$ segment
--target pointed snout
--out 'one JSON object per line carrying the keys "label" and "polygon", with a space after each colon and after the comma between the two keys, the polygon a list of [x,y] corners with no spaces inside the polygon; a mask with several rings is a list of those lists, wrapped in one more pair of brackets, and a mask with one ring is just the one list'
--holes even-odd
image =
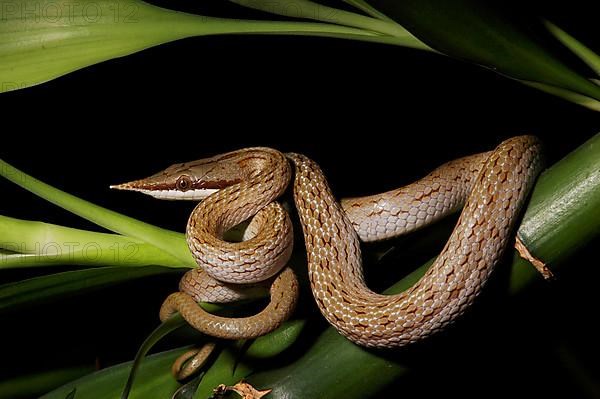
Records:
{"label": "pointed snout", "polygon": [[135,180],[128,182],[124,183],[115,185],[109,185],[110,189],[121,190],[133,191],[137,191],[147,189],[149,188],[147,183],[144,182],[144,180]]}
{"label": "pointed snout", "polygon": [[111,189],[130,191],[147,192],[145,191],[170,189],[173,187],[170,187],[167,180],[167,176],[161,172],[145,178],[132,181],[120,184],[110,186]]}

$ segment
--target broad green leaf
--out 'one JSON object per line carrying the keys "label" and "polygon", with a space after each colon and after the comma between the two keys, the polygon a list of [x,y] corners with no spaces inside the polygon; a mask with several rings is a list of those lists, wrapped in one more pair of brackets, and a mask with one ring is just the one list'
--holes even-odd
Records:
{"label": "broad green leaf", "polygon": [[458,0],[450,2],[441,0],[368,0],[370,4],[405,27],[420,40],[444,54],[481,65],[514,79],[540,83],[568,91],[600,101],[600,88],[572,69],[554,55],[554,50],[516,24],[495,8],[492,3],[476,0]]}
{"label": "broad green leaf", "polygon": [[[243,361],[243,357],[252,354],[252,358],[263,358],[280,353],[291,345],[298,337],[304,322],[296,320],[284,323],[280,328],[256,340],[244,350],[239,343],[220,352],[212,366],[202,377],[195,398],[208,398],[215,387],[220,384],[233,384],[253,373],[254,368]],[[173,351],[149,356],[142,361],[137,362],[136,375],[129,398],[142,398],[146,397],[156,399],[170,399],[179,386],[171,374],[171,364],[177,357],[190,348],[181,348]],[[122,393],[129,375],[134,366],[134,362],[128,362],[95,373],[71,382],[45,395],[41,399],[64,399],[74,388],[76,391],[75,398],[98,399],[122,398]],[[155,330],[140,349],[137,359],[141,359],[141,354],[151,348],[154,343],[166,334],[184,324],[179,316],[175,316]],[[206,309],[212,311],[223,308],[209,304]]]}
{"label": "broad green leaf", "polygon": [[94,370],[92,366],[81,366],[77,367],[61,368],[33,374],[24,375],[4,381],[0,381],[0,399],[22,399],[36,397],[64,384],[88,374],[92,373]]}
{"label": "broad green leaf", "polygon": [[153,266],[131,268],[127,267],[108,267],[70,271],[43,276],[6,284],[0,286],[0,312],[15,311],[24,307],[31,306],[74,295],[104,288],[127,281],[148,276],[177,272],[172,268]]}
{"label": "broad green leaf", "polygon": [[[197,387],[196,397],[202,397],[211,392],[219,383],[232,384],[248,376],[254,369],[243,361],[247,358],[264,359],[278,355],[287,349],[298,339],[305,324],[303,320],[285,321],[278,329],[257,338],[247,345],[245,340],[238,340],[232,347],[222,350],[212,366],[203,376]],[[138,369],[143,362],[144,356],[160,339],[176,329],[187,324],[180,315],[176,314],[158,327],[148,336],[138,351],[134,360],[132,368],[122,395],[122,399],[127,399]],[[205,310],[210,311],[226,310],[223,306],[207,304],[200,304]]]}
{"label": "broad green leaf", "polygon": [[0,0],[0,92],[18,89],[41,83],[89,65],[129,54],[167,42],[192,36],[239,33],[271,33],[317,35],[341,37],[376,36],[374,33],[335,25],[308,23],[233,20],[183,13],[154,6],[138,0]]}
{"label": "broad green leaf", "polygon": [[[69,383],[41,397],[40,399],[64,399],[75,389],[75,399],[119,399],[133,362],[127,362],[94,373]],[[179,384],[171,374],[170,367],[174,360],[187,349],[178,349],[149,356],[142,364],[137,375],[136,383],[129,397],[131,399],[170,399],[174,393],[179,388]]]}

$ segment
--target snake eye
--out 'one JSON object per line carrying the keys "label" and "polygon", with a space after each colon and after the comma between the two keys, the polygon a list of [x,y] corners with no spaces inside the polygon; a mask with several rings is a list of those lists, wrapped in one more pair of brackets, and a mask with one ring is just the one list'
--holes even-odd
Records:
{"label": "snake eye", "polygon": [[176,184],[176,188],[180,191],[185,191],[183,192],[190,190],[192,187],[192,182],[189,176],[183,175],[177,179]]}

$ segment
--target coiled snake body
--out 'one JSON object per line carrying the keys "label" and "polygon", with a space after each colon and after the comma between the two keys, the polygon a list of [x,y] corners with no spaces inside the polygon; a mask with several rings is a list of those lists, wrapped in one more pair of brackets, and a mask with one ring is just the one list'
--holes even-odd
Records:
{"label": "coiled snake body", "polygon": [[[161,309],[161,320],[178,311],[195,328],[210,335],[225,338],[247,338],[261,335],[277,327],[293,310],[298,294],[298,285],[293,272],[285,266],[291,253],[292,228],[289,216],[276,201],[287,187],[294,166],[294,197],[304,235],[312,291],[322,315],[342,334],[359,345],[382,348],[399,347],[422,339],[442,329],[465,311],[478,295],[505,250],[513,241],[512,233],[519,213],[541,167],[540,144],[534,136],[521,136],[504,141],[493,151],[467,157],[447,163],[417,182],[402,188],[373,196],[336,201],[319,166],[307,157],[297,154],[284,154],[268,148],[250,148],[195,162],[173,166],[154,176],[115,187],[143,192],[159,198],[204,200],[193,211],[187,227],[188,244],[200,267],[187,273],[180,284],[181,291],[168,297]],[[464,205],[464,209],[454,230],[440,255],[425,275],[410,289],[398,295],[382,295],[369,290],[363,277],[360,242],[379,240],[410,232],[453,212]],[[219,302],[238,299],[245,294],[238,284],[252,284],[265,279],[271,279],[271,302],[261,313],[247,318],[223,318],[206,313],[197,304],[197,300]],[[222,236],[227,230],[254,216],[241,243],[226,242]]]}

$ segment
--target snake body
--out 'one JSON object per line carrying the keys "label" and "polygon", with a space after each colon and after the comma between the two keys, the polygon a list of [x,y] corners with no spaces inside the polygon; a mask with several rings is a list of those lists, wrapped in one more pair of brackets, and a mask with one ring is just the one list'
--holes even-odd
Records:
{"label": "snake body", "polygon": [[[518,137],[504,142],[488,156],[474,179],[465,206],[457,224],[442,252],[425,275],[408,290],[400,294],[387,296],[372,292],[365,284],[361,264],[361,255],[359,238],[349,217],[335,201],[317,164],[300,154],[291,157],[296,167],[294,193],[306,240],[309,272],[312,290],[322,314],[340,333],[359,345],[382,348],[397,347],[418,341],[442,329],[460,315],[474,301],[510,242],[511,233],[519,212],[540,168],[539,143],[533,137]],[[414,195],[417,199],[421,194],[415,191]],[[453,207],[448,199],[448,209]]]}
{"label": "snake body", "polygon": [[[200,203],[190,218],[187,231],[188,243],[201,269],[188,272],[181,284],[182,292],[170,295],[162,306],[160,315],[163,320],[178,310],[193,327],[210,335],[227,338],[247,338],[263,334],[277,327],[293,310],[298,293],[297,281],[291,269],[283,268],[289,257],[291,244],[289,220],[275,200],[287,187],[290,177],[290,161],[296,171],[293,184],[294,197],[304,235],[312,291],[321,313],[340,333],[359,345],[382,348],[397,347],[418,341],[446,327],[472,304],[510,243],[516,220],[541,166],[540,143],[533,136],[521,136],[504,141],[495,150],[449,162],[413,184],[382,194],[337,202],[322,171],[314,161],[300,154],[283,154],[268,148],[251,148],[188,164],[176,165],[154,176],[116,187],[180,198],[168,192],[175,186],[183,186],[195,200],[199,198],[198,190],[219,190]],[[454,211],[465,205],[454,230],[440,255],[425,275],[407,291],[397,295],[380,295],[367,288],[363,275],[360,242],[384,239],[413,231]],[[210,315],[197,306],[197,300],[206,300],[204,288],[212,287],[221,301],[235,298],[240,291],[230,283],[252,283],[274,275],[269,305],[259,314],[245,318],[233,319]],[[230,243],[223,240],[224,231],[254,215],[247,241]]]}
{"label": "snake body", "polygon": [[[170,295],[161,308],[160,317],[163,321],[178,311],[194,328],[209,335],[221,338],[236,339],[260,336],[272,331],[292,313],[298,297],[298,283],[292,270],[288,267],[274,279],[270,287],[271,300],[268,306],[258,314],[243,318],[226,318],[213,315],[198,307],[197,301],[221,302],[238,299],[245,295],[243,290],[235,289],[231,284],[250,284],[260,282],[271,277],[282,269],[290,258],[293,245],[292,225],[288,214],[276,200],[286,189],[291,175],[290,165],[284,155],[277,151],[266,148],[253,148],[227,154],[211,159],[208,163],[210,173],[216,174],[217,178],[227,175],[229,179],[226,187],[210,195],[195,208],[188,221],[186,235],[189,247],[200,268],[187,273],[180,283],[181,291]],[[223,240],[224,232],[253,216],[246,232],[246,240],[235,243]],[[191,176],[198,179],[204,176]],[[198,275],[198,269],[204,272]]]}

